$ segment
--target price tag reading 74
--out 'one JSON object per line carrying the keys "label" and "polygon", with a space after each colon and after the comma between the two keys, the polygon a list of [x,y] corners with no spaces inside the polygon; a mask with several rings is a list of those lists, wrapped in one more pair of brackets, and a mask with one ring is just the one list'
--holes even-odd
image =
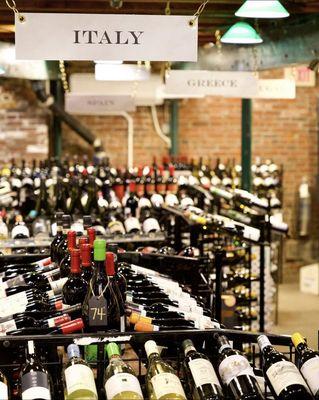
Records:
{"label": "price tag reading 74", "polygon": [[93,296],[89,301],[89,325],[92,326],[106,326],[107,324],[107,304],[106,300],[103,296],[101,297]]}

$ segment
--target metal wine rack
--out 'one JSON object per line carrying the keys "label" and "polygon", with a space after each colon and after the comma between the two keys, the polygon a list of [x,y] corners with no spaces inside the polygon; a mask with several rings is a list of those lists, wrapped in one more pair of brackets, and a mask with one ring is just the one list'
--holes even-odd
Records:
{"label": "metal wine rack", "polygon": [[[25,360],[25,348],[28,340],[34,340],[37,353],[49,372],[52,379],[52,399],[57,400],[64,399],[62,379],[62,371],[63,367],[62,356],[57,350],[60,346],[66,348],[69,343],[77,343],[81,346],[89,344],[96,347],[96,360],[88,362],[96,372],[96,382],[100,400],[105,400],[104,386],[103,382],[105,369],[108,365],[105,355],[105,345],[110,342],[115,342],[119,344],[126,344],[126,350],[122,358],[127,362],[132,365],[140,381],[146,400],[145,381],[145,372],[146,356],[144,350],[144,343],[148,340],[155,340],[158,345],[163,347],[162,358],[167,361],[176,369],[181,381],[185,383],[183,371],[183,357],[181,345],[184,339],[191,339],[194,343],[197,350],[204,353],[214,362],[217,352],[215,345],[214,334],[226,335],[233,343],[234,348],[245,352],[257,376],[261,376],[261,359],[256,344],[259,334],[223,329],[212,329],[208,330],[180,330],[146,333],[129,332],[123,333],[111,332],[107,333],[60,335],[26,336],[8,336],[0,337],[0,367],[9,377],[11,387],[19,387],[13,382],[12,375],[16,378]],[[268,337],[273,345],[280,346],[280,350],[292,361],[296,361],[296,355],[292,347],[290,336],[268,334]],[[273,399],[266,385],[264,389],[266,399]],[[12,400],[20,400],[19,394],[10,396]]]}

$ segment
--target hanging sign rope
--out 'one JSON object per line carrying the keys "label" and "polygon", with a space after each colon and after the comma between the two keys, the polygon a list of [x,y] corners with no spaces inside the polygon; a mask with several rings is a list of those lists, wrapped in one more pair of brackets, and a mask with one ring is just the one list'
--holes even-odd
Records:
{"label": "hanging sign rope", "polygon": [[21,13],[15,12],[16,18],[16,31],[15,38],[17,59],[42,60],[110,60],[137,61],[141,60],[158,61],[197,61],[198,33],[197,17],[192,19],[193,23],[190,27],[190,16],[154,15],[130,15],[39,13],[25,13],[23,17],[25,22],[20,24]]}

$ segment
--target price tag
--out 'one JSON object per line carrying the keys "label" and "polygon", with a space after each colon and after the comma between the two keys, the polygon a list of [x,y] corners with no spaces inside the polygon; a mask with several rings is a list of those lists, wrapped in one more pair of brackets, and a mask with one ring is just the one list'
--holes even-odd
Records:
{"label": "price tag", "polygon": [[106,300],[102,295],[101,297],[93,296],[89,301],[89,325],[92,326],[106,326],[107,324],[107,304]]}

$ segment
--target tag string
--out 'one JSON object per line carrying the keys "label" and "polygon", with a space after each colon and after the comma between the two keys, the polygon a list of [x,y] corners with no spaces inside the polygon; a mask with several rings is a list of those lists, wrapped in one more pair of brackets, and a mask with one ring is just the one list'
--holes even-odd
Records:
{"label": "tag string", "polygon": [[20,22],[21,23],[25,22],[26,20],[25,16],[21,14],[17,8],[15,0],[6,0],[6,3],[9,8],[17,15]]}
{"label": "tag string", "polygon": [[202,2],[197,10],[190,21],[189,20],[189,24],[192,28],[194,26],[197,20],[203,12],[206,6],[209,2],[211,0],[206,0]]}
{"label": "tag string", "polygon": [[110,281],[109,282],[109,277],[107,277],[108,281],[106,285],[102,291],[102,293],[98,296],[97,297],[92,286],[92,278],[90,281],[90,289],[93,294],[93,296],[98,298],[99,299],[104,296],[104,294],[109,285]]}

